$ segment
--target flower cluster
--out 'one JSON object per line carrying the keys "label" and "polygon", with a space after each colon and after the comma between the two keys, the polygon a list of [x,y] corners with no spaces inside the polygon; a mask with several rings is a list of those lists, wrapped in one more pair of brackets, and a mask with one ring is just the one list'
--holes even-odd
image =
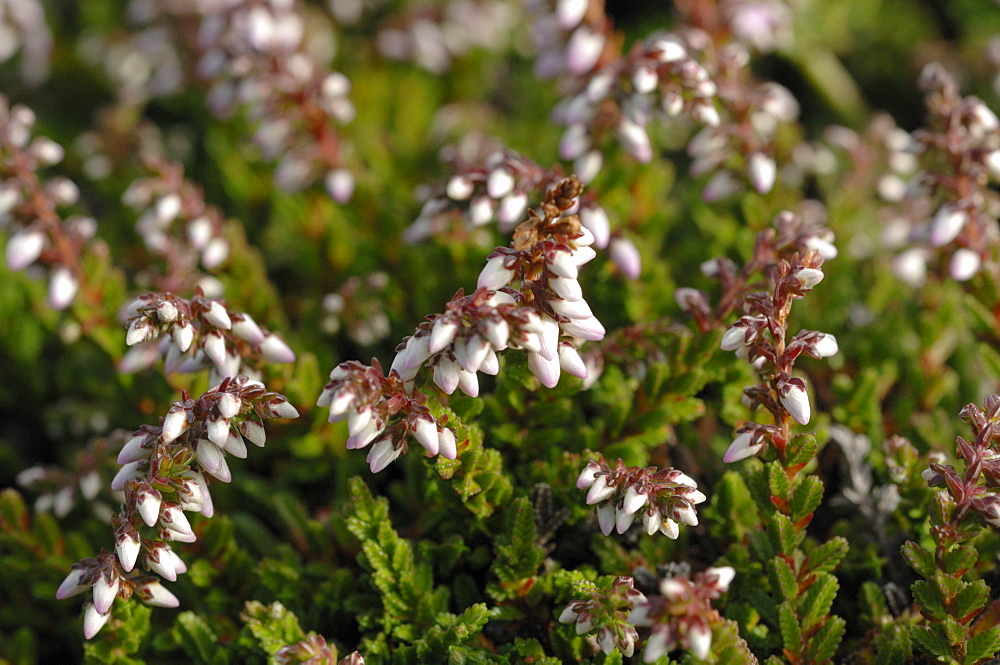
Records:
{"label": "flower cluster", "polygon": [[20,52],[20,74],[23,80],[31,84],[41,83],[48,75],[50,54],[52,46],[52,36],[47,24],[44,9],[39,0],[0,0],[0,34],[4,35],[0,43],[0,64],[7,61]]}
{"label": "flower cluster", "polygon": [[102,488],[101,475],[106,466],[111,466],[111,453],[120,446],[118,439],[126,432],[119,430],[110,436],[96,438],[84,448],[76,453],[71,464],[66,467],[33,466],[20,471],[16,477],[16,484],[40,493],[34,504],[35,512],[51,511],[58,519],[66,516],[76,507],[78,495],[96,516],[108,521],[113,511],[107,503],[99,500]]}
{"label": "flower cluster", "polygon": [[611,23],[605,13],[603,0],[530,0],[525,8],[530,18],[532,39],[537,55],[534,69],[537,76],[544,79],[563,77],[570,80],[590,73],[596,68],[611,50]]}
{"label": "flower cluster", "polygon": [[370,367],[355,361],[348,361],[335,367],[316,405],[330,409],[329,422],[347,421],[349,434],[347,449],[362,449],[375,442],[366,458],[373,473],[380,472],[407,450],[409,436],[415,438],[430,456],[440,455],[448,459],[457,458],[457,441],[453,430],[433,416],[426,405],[427,397],[415,388],[408,393],[398,373],[393,371],[386,377],[379,362],[374,358]]}
{"label": "flower cluster", "polygon": [[349,277],[338,291],[328,293],[322,300],[323,317],[321,323],[324,332],[334,335],[343,329],[354,342],[364,346],[370,346],[386,338],[390,332],[390,323],[384,307],[384,292],[390,280],[385,272],[378,271],[370,274],[364,278],[355,276]]}
{"label": "flower cluster", "polygon": [[707,498],[697,487],[696,482],[681,471],[671,468],[664,469],[628,467],[619,459],[613,469],[603,458],[588,463],[579,476],[576,484],[578,488],[588,490],[586,501],[587,505],[596,505],[600,528],[606,536],[614,530],[621,534],[626,532],[641,514],[643,527],[649,535],[661,533],[674,540],[679,536],[679,524],[695,526],[699,523],[695,507]]}
{"label": "flower cluster", "polygon": [[91,589],[94,601],[86,603],[83,632],[89,640],[109,621],[115,598],[126,600],[134,594],[142,601],[152,606],[177,607],[178,600],[155,576],[142,573],[137,565],[171,582],[188,569],[169,542],[193,542],[197,537],[184,511],[197,512],[209,518],[215,513],[207,476],[225,483],[232,480],[225,453],[241,458],[247,457],[246,439],[258,446],[265,445],[264,419],[298,417],[298,413],[281,394],[266,391],[263,385],[244,376],[226,379],[197,399],[185,398],[173,404],[158,426],[142,425],[122,448],[117,459],[122,467],[111,483],[112,490],[125,492],[122,507],[111,519],[115,534],[115,550],[76,563],[56,592],[60,600]]}
{"label": "flower cluster", "polygon": [[707,659],[710,653],[712,641],[712,625],[721,619],[710,603],[726,592],[735,575],[735,569],[725,566],[708,569],[697,574],[691,579],[687,574],[664,578],[660,583],[660,596],[652,595],[633,609],[628,619],[633,626],[651,626],[651,634],[646,642],[643,653],[643,662],[653,662],[680,645],[689,650],[697,659]]}
{"label": "flower cluster", "polygon": [[928,126],[909,134],[897,128],[890,132],[886,144],[891,171],[879,181],[879,193],[892,204],[890,219],[894,224],[886,229],[885,239],[891,248],[908,245],[897,257],[894,266],[901,279],[916,286],[922,283],[929,263],[935,263],[935,251],[942,252],[941,260],[953,280],[966,281],[975,276],[986,262],[994,260],[1000,240],[995,221],[1000,212],[1000,197],[995,188],[1000,179],[1000,122],[994,112],[977,96],[961,96],[957,81],[937,62],[924,67],[919,80],[929,113]]}
{"label": "flower cluster", "polygon": [[433,3],[418,4],[401,14],[395,15],[381,25],[376,41],[379,51],[387,57],[410,61],[431,72],[438,74],[448,71],[455,60],[475,48],[497,51],[508,44],[516,18],[511,5],[501,0],[452,0],[443,4]]}
{"label": "flower cluster", "polygon": [[220,210],[206,203],[201,189],[185,178],[181,167],[168,161],[160,155],[145,154],[143,167],[150,175],[133,181],[123,195],[124,203],[137,211],[142,211],[136,223],[136,229],[150,253],[163,259],[167,267],[167,274],[155,279],[156,286],[163,291],[184,292],[194,287],[199,277],[198,265],[209,271],[216,269],[227,260],[230,250],[229,242],[224,236],[224,218]]}
{"label": "flower cluster", "polygon": [[604,159],[598,148],[607,136],[614,135],[625,150],[641,163],[652,160],[654,152],[646,127],[655,118],[667,123],[684,114],[708,126],[719,126],[720,116],[715,104],[718,90],[709,70],[688,53],[691,45],[675,34],[656,33],[634,47],[628,55],[611,60],[578,81],[576,91],[561,101],[555,112],[556,120],[566,126],[559,148],[562,159],[574,160],[576,170],[588,177],[596,176]]}
{"label": "flower cluster", "polygon": [[59,175],[42,181],[37,171],[62,161],[64,154],[62,146],[45,137],[31,137],[36,115],[29,109],[21,105],[9,106],[6,98],[0,97],[0,228],[7,229],[6,260],[8,268],[15,271],[26,269],[37,264],[48,269],[48,300],[53,309],[65,309],[76,297],[83,276],[81,254],[96,232],[96,222],[93,218],[77,215],[62,217],[56,209],[76,204],[79,198],[79,188],[70,180]]}
{"label": "flower cluster", "polygon": [[194,3],[188,10],[178,9],[179,18],[184,18],[186,11],[194,12],[200,23],[198,38],[198,74],[209,82],[209,103],[218,116],[227,117],[239,110],[255,125],[253,141],[267,160],[278,160],[275,182],[286,191],[298,191],[321,177],[330,195],[340,203],[349,199],[354,189],[354,176],[344,168],[343,141],[333,127],[352,121],[356,111],[349,99],[350,82],[343,74],[327,69],[320,45],[309,40],[306,27],[313,17],[307,17],[304,3],[294,0],[255,0],[251,2]]}
{"label": "flower cluster", "polygon": [[478,372],[494,375],[500,371],[498,352],[511,348],[527,351],[530,371],[548,388],[558,383],[562,370],[584,379],[588,375],[575,340],[600,340],[606,332],[584,299],[578,279],[579,267],[597,255],[590,246],[595,238],[570,211],[577,206],[583,185],[573,176],[550,188],[541,207],[542,215],[530,210],[529,219],[516,229],[511,247],[497,247],[480,275],[476,291],[466,297],[461,289],[447,305],[445,313],[432,315],[401,343],[386,378],[377,360],[369,368],[352,360],[337,366],[332,372],[317,405],[330,407],[330,421],[349,420],[348,448],[362,448],[378,438],[367,459],[374,473],[383,469],[406,450],[408,435],[412,434],[431,456],[439,454],[453,459],[457,454],[454,432],[431,416],[424,396],[414,385],[421,368],[429,368],[435,385],[448,395],[458,389],[475,398],[479,393]]}
{"label": "flower cluster", "polygon": [[595,647],[608,655],[617,648],[626,658],[633,655],[638,636],[634,626],[628,622],[629,613],[636,607],[649,602],[644,594],[634,588],[634,581],[632,577],[620,576],[614,579],[609,590],[603,591],[593,588],[588,590],[589,599],[571,601],[563,610],[558,618],[561,623],[573,623],[578,635],[597,632],[592,637],[596,642]]}
{"label": "flower cluster", "polygon": [[132,348],[119,362],[119,371],[130,373],[149,367],[165,355],[165,371],[188,373],[210,368],[210,381],[217,382],[240,373],[258,375],[261,361],[288,363],[295,361],[295,354],[280,337],[261,328],[249,314],[229,311],[222,301],[206,298],[199,288],[193,298],[185,299],[170,293],[148,293],[138,297],[122,311],[127,325],[126,343]]}
{"label": "flower cluster", "polygon": [[984,409],[972,404],[966,405],[958,415],[972,427],[974,437],[972,441],[957,437],[958,456],[964,461],[965,472],[961,475],[953,466],[933,461],[921,475],[931,486],[944,488],[954,502],[953,522],[958,522],[970,510],[978,514],[986,524],[1000,530],[1000,446],[1000,395],[992,394],[986,397]]}
{"label": "flower cluster", "polygon": [[358,651],[354,651],[342,659],[336,660],[336,647],[331,648],[323,636],[312,633],[303,640],[297,643],[280,648],[274,655],[274,662],[279,665],[365,665],[364,659]]}

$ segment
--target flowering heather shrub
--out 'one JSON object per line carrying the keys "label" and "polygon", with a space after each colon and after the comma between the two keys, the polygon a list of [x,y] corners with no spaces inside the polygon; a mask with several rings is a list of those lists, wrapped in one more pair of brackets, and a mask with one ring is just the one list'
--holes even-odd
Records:
{"label": "flowering heather shrub", "polygon": [[671,3],[607,3],[600,0],[128,0],[0,0],[0,524],[0,663],[304,663],[319,664],[544,663],[985,665],[1000,660],[1000,235],[999,8],[987,0],[932,4],[915,0],[681,0]]}

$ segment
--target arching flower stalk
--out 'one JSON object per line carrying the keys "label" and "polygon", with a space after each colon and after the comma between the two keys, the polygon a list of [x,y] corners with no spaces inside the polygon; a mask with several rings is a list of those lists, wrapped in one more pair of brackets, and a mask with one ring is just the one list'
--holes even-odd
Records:
{"label": "arching flower stalk", "polygon": [[836,339],[830,334],[805,330],[799,332],[792,340],[787,339],[788,316],[794,301],[804,296],[824,278],[821,268],[823,257],[814,249],[802,255],[794,254],[790,260],[780,260],[771,272],[772,291],[747,294],[744,301],[745,314],[725,332],[721,342],[722,350],[734,352],[763,375],[762,383],[744,389],[750,409],[764,408],[770,413],[773,424],[745,423],[724,457],[724,461],[732,462],[758,454],[769,442],[782,461],[792,435],[792,421],[805,425],[811,420],[811,408],[804,380],[793,375],[795,361],[802,354],[815,358],[826,358],[839,352]]}
{"label": "arching flower stalk", "polygon": [[[96,234],[96,220],[80,215],[61,216],[58,210],[76,204],[79,198],[79,189],[70,179],[60,176],[44,179],[37,172],[62,161],[65,149],[57,143],[44,137],[31,137],[36,115],[29,109],[22,105],[9,106],[6,99],[0,95],[0,225],[9,234],[6,246],[6,263],[9,270],[20,271],[34,265],[46,266],[49,281],[48,299],[50,306],[58,310],[65,309],[75,298],[85,278],[82,265],[82,254]],[[100,295],[94,292],[88,299],[99,301]]]}
{"label": "arching flower stalk", "polygon": [[672,539],[678,538],[680,524],[695,526],[699,523],[695,507],[706,500],[706,496],[698,490],[695,481],[681,471],[671,468],[664,469],[628,467],[619,459],[613,469],[602,457],[588,463],[577,479],[577,488],[588,490],[586,501],[587,505],[596,505],[600,528],[606,536],[614,530],[621,534],[626,532],[637,518],[641,518],[643,529],[650,535],[661,533]]}
{"label": "arching flower stalk", "polygon": [[242,373],[257,376],[263,362],[289,363],[295,361],[295,354],[280,337],[259,326],[249,314],[229,311],[223,301],[206,298],[198,288],[193,298],[185,299],[171,293],[142,295],[124,309],[127,327],[126,343],[133,348],[119,361],[119,371],[130,373],[149,367],[165,355],[165,371],[188,373],[210,368],[210,381],[215,382]]}
{"label": "arching flower stalk", "polygon": [[298,413],[281,394],[266,391],[262,384],[242,376],[226,379],[195,400],[188,397],[174,403],[158,426],[142,425],[122,448],[117,460],[123,466],[111,482],[111,489],[124,492],[124,503],[112,519],[115,540],[113,552],[104,551],[98,556],[77,562],[56,593],[60,600],[90,590],[94,598],[84,606],[84,634],[89,640],[109,621],[114,599],[128,600],[133,594],[150,606],[177,607],[178,599],[160,583],[159,577],[172,582],[188,568],[169,543],[195,541],[196,534],[184,512],[198,512],[209,518],[215,513],[209,487],[212,479],[228,483],[232,478],[225,456],[247,457],[246,440],[263,447],[266,438],[262,421],[275,418],[296,418]]}
{"label": "arching flower stalk", "polygon": [[497,353],[509,348],[527,351],[529,368],[545,387],[555,387],[563,371],[585,379],[587,370],[577,349],[578,340],[600,340],[606,331],[585,301],[577,278],[580,267],[597,255],[591,247],[594,235],[583,227],[578,216],[569,212],[577,207],[583,186],[571,176],[549,190],[539,212],[529,211],[529,218],[516,229],[512,246],[495,248],[479,278],[476,291],[466,297],[461,289],[447,305],[444,314],[431,315],[398,348],[387,378],[377,361],[370,368],[353,361],[340,364],[332,372],[317,405],[329,407],[331,422],[349,419],[349,448],[363,448],[380,436],[367,457],[373,471],[381,470],[406,450],[408,433],[413,435],[432,456],[439,454],[452,458],[457,454],[453,431],[424,411],[421,388],[432,381],[447,395],[458,389],[475,398],[479,393],[478,372],[495,375],[501,370]]}

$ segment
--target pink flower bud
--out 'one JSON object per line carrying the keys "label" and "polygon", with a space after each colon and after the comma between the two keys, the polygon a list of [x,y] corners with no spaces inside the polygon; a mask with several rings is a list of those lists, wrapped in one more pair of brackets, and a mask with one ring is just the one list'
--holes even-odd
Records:
{"label": "pink flower bud", "polygon": [[216,327],[226,330],[231,329],[232,323],[226,308],[216,301],[211,301],[208,309],[204,312],[203,317],[207,322]]}
{"label": "pink flower bud", "polygon": [[50,306],[56,310],[62,310],[71,303],[79,289],[79,282],[71,269],[65,266],[58,266],[53,270],[49,280],[48,301]]}
{"label": "pink flower bud", "polygon": [[272,334],[268,334],[261,344],[260,349],[262,354],[267,361],[278,363],[290,363],[295,361],[296,355],[288,345],[279,336]]}
{"label": "pink flower bud", "polygon": [[138,477],[138,467],[142,462],[137,461],[123,465],[113,478],[111,484],[111,489],[115,491],[123,491],[129,482]]}
{"label": "pink flower bud", "polygon": [[117,576],[113,576],[107,572],[103,572],[98,575],[93,588],[94,606],[100,614],[105,614],[109,612],[113,602],[117,596],[120,584]]}
{"label": "pink flower bud", "polygon": [[935,247],[941,247],[948,244],[957,237],[964,227],[968,220],[967,212],[950,204],[944,204],[936,213],[931,223],[929,237],[930,244]]}
{"label": "pink flower bud", "polygon": [[593,485],[596,479],[596,474],[601,470],[601,466],[595,462],[591,461],[584,468],[581,472],[576,482],[577,489],[588,489]]}
{"label": "pink flower bud", "polygon": [[373,445],[368,454],[366,460],[369,464],[372,473],[377,473],[384,469],[402,454],[402,446],[396,448],[391,435],[381,439]]}
{"label": "pink flower bud", "polygon": [[610,535],[611,531],[615,528],[616,520],[616,512],[614,503],[606,502],[599,505],[597,511],[599,526],[602,532],[605,536]]}
{"label": "pink flower bud", "polygon": [[161,503],[161,496],[159,491],[144,484],[137,494],[136,501],[137,508],[140,515],[146,525],[151,527],[155,525],[159,518],[159,514]]}
{"label": "pink flower bud", "polygon": [[599,248],[603,248],[607,246],[610,240],[610,223],[607,214],[604,209],[598,206],[588,206],[581,209],[579,215],[581,223],[584,227],[590,230],[594,237],[594,245]]}
{"label": "pink flower bud", "polygon": [[509,257],[502,254],[498,254],[488,259],[487,264],[481,272],[477,281],[477,288],[485,288],[491,290],[497,290],[509,284],[514,275],[514,270],[506,267],[506,263]]}
{"label": "pink flower bud", "polygon": [[579,76],[588,72],[597,64],[605,45],[605,38],[603,34],[593,31],[584,25],[574,31],[570,38],[566,49],[565,62],[567,70],[572,76]]}
{"label": "pink flower bud", "polygon": [[560,316],[579,320],[593,318],[593,313],[586,301],[581,299],[574,301],[558,299],[559,300],[550,300],[548,304],[556,314]]}
{"label": "pink flower bud", "polygon": [[265,443],[265,432],[263,426],[258,422],[254,420],[244,420],[240,425],[240,431],[244,437],[259,447],[263,447]]}
{"label": "pink flower bud", "polygon": [[133,530],[129,530],[116,538],[116,554],[119,562],[125,572],[129,572],[134,568],[141,546],[141,542],[137,532]]}
{"label": "pink flower bud", "polygon": [[459,328],[458,323],[446,316],[440,316],[434,322],[431,332],[428,348],[431,354],[437,353],[451,345],[454,341]]}
{"label": "pink flower bud", "polygon": [[234,335],[254,345],[260,344],[264,341],[265,336],[262,330],[250,315],[244,313],[240,315],[241,318],[233,322],[231,329]]}
{"label": "pink flower bud", "polygon": [[723,457],[724,463],[731,463],[757,454],[762,449],[764,444],[763,440],[757,440],[753,433],[748,431],[738,434],[729,447]]}
{"label": "pink flower bud", "polygon": [[111,616],[110,612],[103,614],[97,611],[96,607],[92,604],[88,604],[84,614],[84,635],[86,639],[92,639],[101,629],[107,622]]}
{"label": "pink flower bud", "polygon": [[457,458],[457,442],[453,431],[448,428],[442,428],[438,430],[439,448],[439,454],[443,457],[447,459],[453,460]]}
{"label": "pink flower bud", "polygon": [[618,138],[625,150],[640,162],[647,163],[651,161],[653,156],[653,150],[648,136],[644,128],[638,124],[624,117],[618,125]]}
{"label": "pink flower bud", "polygon": [[551,359],[546,359],[539,353],[534,353],[528,352],[528,366],[530,370],[546,388],[553,388],[558,384],[560,373],[560,364],[557,356],[554,355]]}
{"label": "pink flower bud", "polygon": [[624,534],[631,526],[635,520],[636,514],[626,512],[622,509],[618,509],[615,514],[615,528],[618,534]]}
{"label": "pink flower bud", "polygon": [[434,366],[433,381],[443,391],[447,394],[452,394],[458,385],[461,368],[459,363],[447,357],[441,357]]}
{"label": "pink flower bud", "polygon": [[46,239],[45,235],[42,231],[31,228],[27,228],[13,234],[8,240],[6,250],[6,260],[8,268],[13,271],[22,270],[39,258],[44,248]]}
{"label": "pink flower bud", "polygon": [[609,248],[609,253],[611,258],[625,277],[629,279],[638,279],[641,272],[641,256],[638,249],[631,240],[624,238],[615,238],[610,241]]}
{"label": "pink flower bud", "polygon": [[497,375],[500,370],[499,360],[496,353],[492,348],[488,348],[485,358],[479,368],[479,371],[485,374],[493,376]]}
{"label": "pink flower bud", "polygon": [[949,266],[949,272],[952,278],[958,281],[966,281],[974,277],[981,267],[981,258],[978,252],[965,248],[958,248],[952,256]]}
{"label": "pink flower bud", "polygon": [[194,330],[192,325],[188,322],[184,322],[173,326],[171,334],[174,342],[177,347],[181,352],[185,352],[190,348],[194,335]]}
{"label": "pink flower bud", "polygon": [[592,505],[603,502],[610,498],[615,494],[616,488],[614,485],[608,485],[608,475],[598,475],[589,489],[586,499],[586,505]]}
{"label": "pink flower bud", "polygon": [[630,486],[627,490],[622,505],[622,510],[626,513],[632,514],[636,512],[646,504],[648,500],[648,495],[637,491],[634,486]]}
{"label": "pink flower bud", "polygon": [[561,369],[571,375],[583,379],[588,378],[588,371],[586,365],[575,346],[569,342],[559,342],[558,355]]}
{"label": "pink flower bud", "polygon": [[175,595],[160,584],[158,580],[152,579],[137,585],[134,592],[141,601],[146,604],[154,607],[173,608],[178,607],[180,603]]}
{"label": "pink flower bud", "polygon": [[578,320],[571,320],[560,324],[562,331],[569,336],[591,341],[599,341],[604,338],[606,332],[603,326],[595,316],[588,319]]}
{"label": "pink flower bud", "polygon": [[57,589],[56,598],[62,600],[91,589],[91,585],[83,583],[83,579],[91,572],[85,568],[73,568]]}
{"label": "pink flower bud", "polygon": [[353,175],[345,169],[336,169],[327,173],[325,177],[324,183],[328,193],[337,203],[345,203],[350,199],[354,191],[355,185],[355,180]]}
{"label": "pink flower bud", "polygon": [[762,153],[754,152],[748,159],[748,169],[750,181],[754,188],[761,194],[766,194],[771,191],[774,185],[776,176],[776,166],[774,160],[770,157]]}
{"label": "pink flower bud", "polygon": [[707,659],[710,653],[711,641],[711,632],[707,626],[700,622],[697,622],[690,625],[687,635],[688,646],[692,653],[695,657],[702,660]]}
{"label": "pink flower bud", "polygon": [[432,417],[428,416],[415,419],[415,423],[411,423],[411,430],[413,435],[422,446],[427,450],[430,455],[437,455],[440,449],[438,433],[435,421]]}
{"label": "pink flower bud", "polygon": [[467,395],[471,397],[477,397],[479,394],[479,386],[477,374],[473,372],[469,372],[460,368],[459,373],[458,388]]}
{"label": "pink flower bud", "polygon": [[793,418],[802,425],[808,424],[810,417],[810,405],[807,393],[804,388],[797,383],[788,382],[779,387],[780,399],[782,404]]}

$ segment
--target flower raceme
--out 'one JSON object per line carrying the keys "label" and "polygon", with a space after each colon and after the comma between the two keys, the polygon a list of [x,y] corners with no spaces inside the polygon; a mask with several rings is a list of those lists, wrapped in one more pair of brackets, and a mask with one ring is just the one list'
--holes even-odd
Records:
{"label": "flower raceme", "polygon": [[620,576],[615,578],[608,592],[602,592],[595,588],[588,589],[589,599],[571,601],[563,610],[558,618],[561,623],[573,624],[578,635],[597,632],[593,638],[598,648],[608,655],[617,648],[626,657],[632,657],[638,638],[638,633],[628,621],[629,612],[637,606],[647,602],[646,596],[634,587],[634,581],[632,577]]}
{"label": "flower raceme", "polygon": [[406,450],[409,437],[415,438],[432,457],[439,454],[452,459],[457,455],[455,432],[429,414],[420,370],[428,370],[430,381],[448,395],[457,389],[474,398],[479,394],[478,372],[495,376],[500,370],[498,354],[510,348],[526,351],[529,369],[545,387],[555,387],[563,371],[585,380],[588,370],[577,348],[578,340],[601,340],[606,332],[584,299],[578,279],[579,269],[596,255],[592,247],[595,235],[583,226],[578,216],[569,212],[578,206],[583,185],[573,176],[551,187],[539,211],[529,210],[529,219],[516,228],[512,247],[497,247],[478,278],[477,290],[466,297],[461,289],[446,306],[445,313],[432,315],[399,345],[387,377],[376,360],[369,368],[353,360],[335,367],[317,403],[330,409],[330,422],[348,420],[348,448],[363,448],[374,442],[367,459],[373,472],[382,470]]}
{"label": "flower raceme", "polygon": [[211,369],[210,381],[215,382],[239,374],[257,374],[256,368],[263,361],[286,363],[295,361],[295,354],[280,337],[261,328],[249,314],[229,311],[222,301],[206,298],[199,288],[193,298],[186,299],[170,294],[147,293],[139,297],[124,309],[123,316],[127,318],[126,342],[132,349],[119,361],[119,371],[131,373],[154,364],[161,355],[165,355],[165,372],[198,372],[207,367]]}
{"label": "flower raceme", "polygon": [[[177,607],[177,598],[160,584],[158,577],[172,582],[188,568],[169,543],[196,541],[196,533],[184,512],[198,512],[209,518],[215,513],[209,488],[211,479],[227,483],[232,479],[225,454],[240,458],[247,457],[246,439],[257,446],[265,445],[264,419],[298,417],[298,413],[283,395],[266,391],[262,384],[243,376],[227,378],[197,399],[187,398],[173,404],[158,426],[142,425],[122,448],[117,461],[123,466],[111,482],[111,489],[124,492],[124,503],[112,519],[115,537],[115,550],[76,563],[55,594],[61,599],[91,590],[94,598],[85,608],[84,633],[89,640],[108,622],[114,599],[135,596],[151,606]],[[140,568],[157,575],[142,573]]]}
{"label": "flower raceme", "polygon": [[699,523],[695,507],[706,500],[705,495],[697,489],[695,481],[681,471],[671,468],[666,469],[627,467],[618,459],[614,468],[602,458],[587,464],[577,479],[577,488],[588,490],[586,501],[587,505],[596,505],[600,528],[606,536],[614,530],[621,534],[626,532],[640,515],[643,527],[649,535],[661,533],[674,540],[679,536],[679,524],[695,526]]}

